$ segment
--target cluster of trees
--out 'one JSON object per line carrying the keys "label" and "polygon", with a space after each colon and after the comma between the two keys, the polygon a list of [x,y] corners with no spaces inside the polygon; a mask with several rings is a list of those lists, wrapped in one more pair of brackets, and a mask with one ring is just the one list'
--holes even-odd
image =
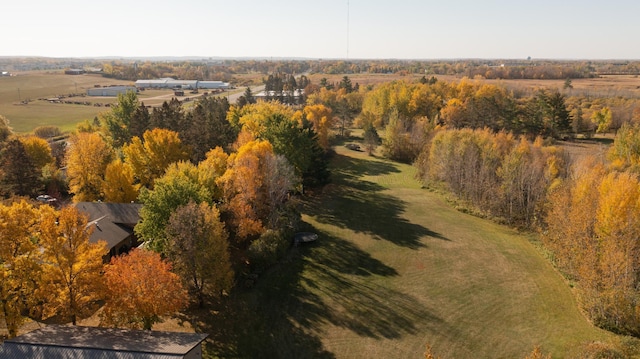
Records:
{"label": "cluster of trees", "polygon": [[543,211],[547,193],[567,177],[568,157],[555,146],[543,146],[541,138],[537,138],[533,143],[522,137],[518,139],[513,134],[504,132],[495,133],[488,130],[456,129],[437,131],[416,162],[422,178],[425,182],[443,182],[459,197],[495,217],[504,219],[507,223],[531,228],[535,221]]}
{"label": "cluster of trees", "polygon": [[63,175],[60,168],[64,155],[65,143],[60,141],[52,141],[46,131],[34,131],[37,135],[18,137],[13,136],[6,118],[0,115],[0,197],[8,197],[13,195],[24,196],[33,196],[44,191],[57,195],[66,195],[66,188]]}
{"label": "cluster of trees", "polygon": [[[566,104],[566,96],[557,90],[539,90],[530,96],[519,97],[500,86],[464,79],[456,83],[448,83],[440,81],[423,83],[409,83],[405,81],[398,81],[384,84],[367,93],[364,98],[361,117],[366,121],[374,121],[374,125],[380,128],[388,126],[391,118],[397,117],[404,130],[399,131],[407,134],[416,130],[416,121],[425,120],[433,125],[444,125],[450,128],[488,128],[494,131],[507,131],[519,135],[526,135],[531,139],[539,136],[561,138],[572,134],[572,116]],[[416,158],[397,158],[410,161]]]}
{"label": "cluster of trees", "polygon": [[546,246],[553,251],[556,263],[567,276],[578,284],[580,303],[597,325],[614,331],[635,336],[640,336],[640,247],[637,240],[640,230],[640,184],[638,167],[640,156],[640,127],[625,125],[618,133],[610,150],[608,163],[589,158],[573,168],[573,175],[550,193],[548,201],[548,208],[542,233],[542,237]]}
{"label": "cluster of trees", "polygon": [[143,250],[136,250],[127,258],[118,258],[108,265],[102,265],[107,246],[104,242],[90,243],[89,238],[93,227],[87,225],[87,218],[74,207],[66,207],[58,211],[47,205],[35,206],[24,200],[0,205],[0,317],[6,324],[10,337],[14,337],[27,315],[38,319],[57,318],[61,321],[76,324],[77,320],[94,313],[101,301],[105,301],[104,324],[151,329],[152,324],[160,320],[161,316],[173,313],[188,304],[181,278],[170,272],[170,264],[161,259],[159,255]]}
{"label": "cluster of trees", "polygon": [[304,94],[299,93],[312,83],[310,81],[305,75],[300,75],[297,80],[294,74],[274,73],[263,79],[263,82],[265,86],[265,92],[267,95],[267,100],[276,100],[279,102],[287,104],[304,104],[305,100]]}
{"label": "cluster of trees", "polygon": [[[245,265],[268,266],[276,262],[288,246],[300,219],[293,198],[306,187],[324,184],[330,179],[327,167],[330,127],[334,122],[330,109],[320,104],[297,109],[274,102],[229,106],[226,99],[203,98],[187,111],[174,100],[150,111],[131,92],[120,96],[116,105],[93,121],[82,123],[69,138],[61,159],[56,161],[49,142],[41,138],[13,136],[4,117],[0,125],[0,160],[2,164],[0,178],[5,197],[16,203],[0,208],[0,236],[2,252],[0,263],[4,287],[0,288],[5,319],[11,323],[13,336],[24,314],[43,317],[55,316],[73,322],[95,308],[96,303],[104,301],[103,322],[108,325],[150,328],[161,316],[183,307],[188,299],[203,306],[209,298],[216,298],[232,288],[237,270],[246,271]],[[103,267],[104,244],[88,244],[91,226],[70,206],[57,211],[48,206],[38,207],[16,200],[14,196],[32,197],[42,192],[43,174],[59,171],[62,164],[66,166],[66,176],[59,175],[60,185],[67,188],[74,201],[142,202],[141,221],[134,230],[153,252],[136,251]],[[61,256],[47,252],[48,239],[51,247],[66,248],[66,255],[76,262],[60,265],[92,276],[80,280],[83,274],[65,273],[84,288],[71,288],[63,295],[49,288],[55,281],[41,282],[37,273],[49,273],[42,265]],[[50,299],[31,293],[35,287],[51,295]],[[141,298],[128,304],[129,291],[135,291]],[[160,291],[155,297],[150,294],[160,288],[172,291],[173,298]],[[160,280],[149,280],[149,275],[167,272]],[[163,302],[163,312],[148,312],[159,307],[156,302]],[[51,131],[39,130],[42,135],[51,135]],[[138,268],[132,262],[146,263]],[[17,216],[24,212],[24,222]]]}

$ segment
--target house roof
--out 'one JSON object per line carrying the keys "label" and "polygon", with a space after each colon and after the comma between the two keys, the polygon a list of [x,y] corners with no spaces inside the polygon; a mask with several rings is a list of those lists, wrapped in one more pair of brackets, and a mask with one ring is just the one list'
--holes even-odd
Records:
{"label": "house roof", "polygon": [[90,242],[96,242],[100,240],[106,241],[109,249],[114,247],[123,240],[129,237],[133,232],[133,228],[140,219],[139,212],[142,205],[134,203],[114,203],[92,202],[80,202],[75,205],[78,210],[89,216],[88,226],[92,226],[94,229],[90,237]]}
{"label": "house roof", "polygon": [[202,342],[209,335],[198,333],[166,332],[133,330],[91,327],[50,325],[5,341],[1,353],[3,358],[40,358],[77,358],[170,358],[181,357],[188,353]]}

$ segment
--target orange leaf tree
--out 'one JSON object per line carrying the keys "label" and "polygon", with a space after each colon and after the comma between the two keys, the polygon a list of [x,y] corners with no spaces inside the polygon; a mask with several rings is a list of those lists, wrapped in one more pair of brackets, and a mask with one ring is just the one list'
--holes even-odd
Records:
{"label": "orange leaf tree", "polygon": [[153,324],[160,322],[162,317],[176,313],[186,305],[188,298],[180,277],[171,271],[172,265],[168,262],[163,260],[157,252],[139,249],[135,249],[128,254],[113,258],[110,265],[105,266],[105,285],[104,289],[105,304],[101,319],[103,324],[117,327],[140,328],[151,331]]}

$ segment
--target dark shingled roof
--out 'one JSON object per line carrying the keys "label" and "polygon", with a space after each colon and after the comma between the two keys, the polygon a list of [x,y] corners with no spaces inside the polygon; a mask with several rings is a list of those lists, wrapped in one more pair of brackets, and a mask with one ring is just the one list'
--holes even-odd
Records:
{"label": "dark shingled roof", "polygon": [[75,326],[65,326],[51,325],[5,341],[3,347],[0,347],[1,358],[137,358],[153,359],[180,358],[188,353],[200,344],[209,335],[197,333],[147,331]]}
{"label": "dark shingled roof", "polygon": [[133,233],[133,228],[140,219],[139,215],[139,211],[143,204],[131,203],[113,203],[91,202],[80,202],[74,205],[81,212],[89,216],[89,223],[94,229],[89,241],[94,242],[101,240],[106,241],[109,249],[114,247]]}

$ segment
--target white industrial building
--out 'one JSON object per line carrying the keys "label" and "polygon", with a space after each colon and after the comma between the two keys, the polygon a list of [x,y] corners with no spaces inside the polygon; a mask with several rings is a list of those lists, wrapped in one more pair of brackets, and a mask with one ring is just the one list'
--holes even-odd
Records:
{"label": "white industrial building", "polygon": [[228,89],[230,84],[220,81],[210,81],[188,80],[177,80],[170,78],[162,78],[160,79],[138,80],[134,83],[137,88],[156,88],[173,89],[177,88],[184,89]]}
{"label": "white industrial building", "polygon": [[137,92],[137,88],[130,86],[112,86],[110,87],[105,87],[91,88],[87,90],[87,96],[91,96],[117,97],[120,94],[125,94],[129,91]]}

